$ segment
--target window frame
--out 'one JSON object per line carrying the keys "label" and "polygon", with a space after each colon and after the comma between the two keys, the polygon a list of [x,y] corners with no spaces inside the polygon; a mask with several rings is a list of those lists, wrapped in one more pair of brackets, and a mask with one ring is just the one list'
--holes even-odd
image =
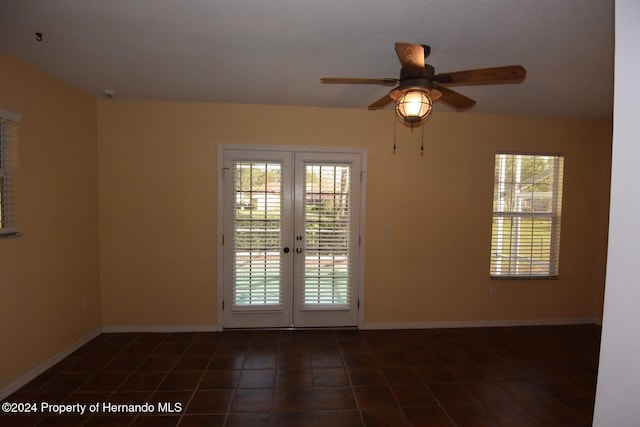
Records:
{"label": "window frame", "polygon": [[19,235],[16,218],[17,216],[16,201],[17,197],[16,192],[16,177],[15,171],[17,166],[15,160],[18,156],[15,156],[17,139],[14,128],[20,121],[20,115],[4,110],[0,109],[0,238]]}
{"label": "window frame", "polygon": [[[506,279],[511,280],[515,279],[522,280],[539,280],[558,279],[559,275],[560,247],[563,182],[565,155],[561,153],[521,152],[499,151],[494,154],[493,180],[494,188],[493,192],[491,238],[490,265],[489,273],[491,279],[502,280]],[[513,156],[515,162],[516,156],[533,157],[534,163],[536,157],[550,157],[554,159],[555,164],[553,168],[553,179],[551,187],[551,211],[528,211],[498,210],[495,204],[501,178],[497,172],[499,156]],[[533,273],[534,267],[534,260],[531,255],[528,261],[529,267],[528,272],[518,273],[517,265],[521,262],[513,252],[519,247],[509,243],[507,265],[507,273],[497,273],[494,263],[496,254],[495,241],[498,235],[495,229],[495,220],[498,218],[533,220],[548,220],[550,224],[549,241],[543,248],[548,251],[547,264],[547,270],[542,273]],[[530,234],[532,241],[536,232],[532,223]],[[517,184],[514,180],[511,185]]]}

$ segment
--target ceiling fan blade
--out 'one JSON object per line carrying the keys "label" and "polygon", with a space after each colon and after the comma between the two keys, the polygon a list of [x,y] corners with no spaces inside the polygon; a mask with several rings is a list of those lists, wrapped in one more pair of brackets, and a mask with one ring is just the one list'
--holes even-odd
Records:
{"label": "ceiling fan blade", "polygon": [[438,100],[442,97],[442,92],[438,89],[430,89],[429,92],[429,96],[431,99],[434,102]]}
{"label": "ceiling fan blade", "polygon": [[380,109],[384,107],[389,103],[393,101],[389,94],[387,94],[370,105],[368,106],[368,110],[375,110]]}
{"label": "ceiling fan blade", "polygon": [[478,69],[455,72],[447,73],[441,73],[434,76],[434,81],[443,84],[463,84],[468,83],[472,84],[481,83],[492,83],[511,82],[524,79],[526,75],[526,70],[520,65],[507,66]]}
{"label": "ceiling fan blade", "polygon": [[390,78],[375,79],[373,78],[321,78],[321,83],[328,84],[369,84],[389,86],[393,86],[398,83],[398,79]]}
{"label": "ceiling fan blade", "polygon": [[455,108],[460,110],[465,109],[471,107],[476,104],[476,101],[448,88],[442,86],[438,86],[437,90],[441,92],[441,96],[439,100]]}
{"label": "ceiling fan blade", "polygon": [[425,57],[425,52],[423,46],[407,43],[399,42],[395,44],[395,50],[401,63],[403,68],[424,69],[425,65],[424,59]]}

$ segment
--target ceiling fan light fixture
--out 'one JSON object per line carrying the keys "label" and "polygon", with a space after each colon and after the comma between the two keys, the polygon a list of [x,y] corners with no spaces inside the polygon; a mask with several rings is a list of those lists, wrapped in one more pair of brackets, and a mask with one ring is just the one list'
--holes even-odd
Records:
{"label": "ceiling fan light fixture", "polygon": [[423,88],[410,88],[403,93],[396,101],[396,114],[400,121],[412,125],[424,121],[429,115],[432,109],[432,100],[427,89]]}

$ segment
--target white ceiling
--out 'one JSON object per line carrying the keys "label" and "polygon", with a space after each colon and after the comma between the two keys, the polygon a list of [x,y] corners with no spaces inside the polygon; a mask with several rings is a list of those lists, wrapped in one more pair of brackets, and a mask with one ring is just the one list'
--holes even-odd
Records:
{"label": "white ceiling", "polygon": [[[320,77],[399,77],[400,65],[393,48],[396,41],[430,45],[432,50],[427,62],[435,67],[436,73],[504,65],[522,64],[528,73],[524,83],[499,85],[459,86],[454,89],[478,102],[469,112],[584,117],[611,117],[613,99],[614,0],[168,0],[0,0],[0,49],[31,64],[98,98],[106,88],[115,91],[117,99],[164,100],[359,108],[363,108],[387,93],[390,87],[363,85],[322,85]],[[435,111],[452,111],[448,106],[440,104]],[[35,32],[43,33],[43,41],[36,41]]]}

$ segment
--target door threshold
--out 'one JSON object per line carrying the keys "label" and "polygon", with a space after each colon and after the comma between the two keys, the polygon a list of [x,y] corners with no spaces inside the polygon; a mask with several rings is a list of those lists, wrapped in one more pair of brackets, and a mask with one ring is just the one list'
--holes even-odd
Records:
{"label": "door threshold", "polygon": [[243,328],[239,327],[235,328],[229,328],[223,327],[222,331],[288,331],[321,331],[344,330],[358,330],[358,326],[345,326],[311,327],[298,327],[293,326],[289,327],[253,327]]}

